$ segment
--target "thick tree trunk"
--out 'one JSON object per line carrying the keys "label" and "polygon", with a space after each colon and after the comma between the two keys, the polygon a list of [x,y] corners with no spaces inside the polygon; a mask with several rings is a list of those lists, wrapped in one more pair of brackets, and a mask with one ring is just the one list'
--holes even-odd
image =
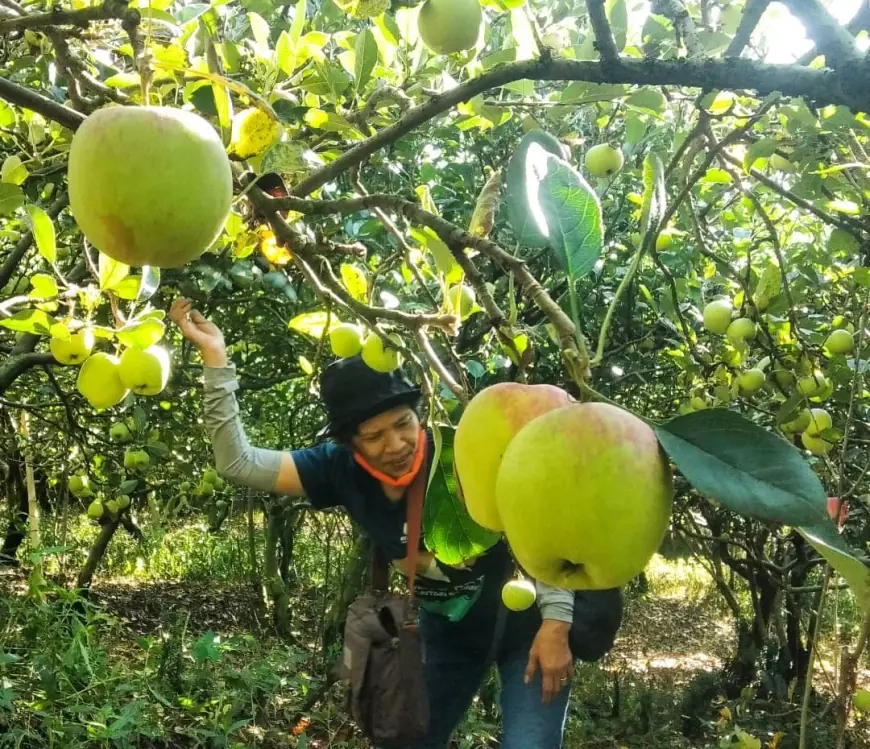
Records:
{"label": "thick tree trunk", "polygon": [[285,519],[285,514],[283,509],[277,501],[265,503],[267,516],[266,531],[265,574],[265,585],[268,595],[273,607],[273,619],[276,630],[283,637],[291,637],[291,620],[289,595],[279,572],[279,552]]}
{"label": "thick tree trunk", "polygon": [[102,559],[111,540],[120,524],[120,517],[107,519],[103,522],[99,536],[90,551],[87,559],[77,578],[76,587],[84,597],[88,596],[93,577]]}
{"label": "thick tree trunk", "polygon": [[4,541],[0,550],[0,566],[18,566],[17,553],[26,536],[26,530],[28,526],[29,508],[28,494],[22,475],[22,465],[17,454],[11,455],[8,464],[8,473],[4,482],[6,495],[8,503],[9,521]]}

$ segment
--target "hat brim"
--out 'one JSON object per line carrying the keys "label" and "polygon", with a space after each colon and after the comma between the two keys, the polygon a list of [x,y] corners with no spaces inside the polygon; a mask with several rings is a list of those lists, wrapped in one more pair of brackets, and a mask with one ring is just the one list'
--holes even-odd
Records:
{"label": "hat brim", "polygon": [[404,392],[398,393],[358,411],[348,414],[344,418],[330,422],[317,433],[317,439],[332,438],[358,426],[365,421],[400,405],[416,406],[422,397],[422,392],[420,388],[414,387]]}

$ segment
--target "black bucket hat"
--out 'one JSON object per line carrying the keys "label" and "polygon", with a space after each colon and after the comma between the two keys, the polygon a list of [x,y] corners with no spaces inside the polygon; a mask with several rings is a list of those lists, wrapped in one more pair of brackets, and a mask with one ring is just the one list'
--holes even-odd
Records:
{"label": "black bucket hat", "polygon": [[411,383],[400,368],[390,373],[378,372],[367,366],[360,356],[338,359],[326,368],[321,377],[321,397],[327,413],[328,423],[319,433],[319,437],[335,437],[352,430],[364,421],[399,405],[417,406],[421,397],[421,389]]}

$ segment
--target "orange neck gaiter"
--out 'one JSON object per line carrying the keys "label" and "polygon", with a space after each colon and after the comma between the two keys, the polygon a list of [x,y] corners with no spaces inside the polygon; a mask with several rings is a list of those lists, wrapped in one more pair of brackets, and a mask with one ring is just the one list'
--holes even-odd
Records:
{"label": "orange neck gaiter", "polygon": [[404,475],[398,478],[395,478],[384,473],[371,466],[359,452],[354,451],[354,460],[369,474],[385,485],[396,488],[408,487],[414,480],[422,468],[426,456],[427,446],[427,442],[425,433],[421,427],[413,463],[409,471]]}

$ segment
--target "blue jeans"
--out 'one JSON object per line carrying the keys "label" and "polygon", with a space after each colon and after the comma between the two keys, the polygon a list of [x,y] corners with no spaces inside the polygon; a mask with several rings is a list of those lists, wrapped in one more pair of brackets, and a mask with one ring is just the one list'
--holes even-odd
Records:
{"label": "blue jeans", "polygon": [[[464,716],[486,673],[496,628],[496,616],[502,604],[498,595],[483,595],[465,618],[454,624],[439,615],[421,612],[420,630],[426,652],[426,678],[430,707],[430,727],[427,737],[405,749],[445,749],[452,733]],[[539,671],[528,687],[524,683],[524,673],[533,641],[541,622],[540,615],[535,606],[525,612],[506,612],[504,630],[495,653],[495,662],[500,676],[503,734],[500,749],[560,749],[570,694],[570,685],[566,685],[555,699],[545,706],[542,702],[542,685]],[[493,592],[500,593],[500,585]]]}

